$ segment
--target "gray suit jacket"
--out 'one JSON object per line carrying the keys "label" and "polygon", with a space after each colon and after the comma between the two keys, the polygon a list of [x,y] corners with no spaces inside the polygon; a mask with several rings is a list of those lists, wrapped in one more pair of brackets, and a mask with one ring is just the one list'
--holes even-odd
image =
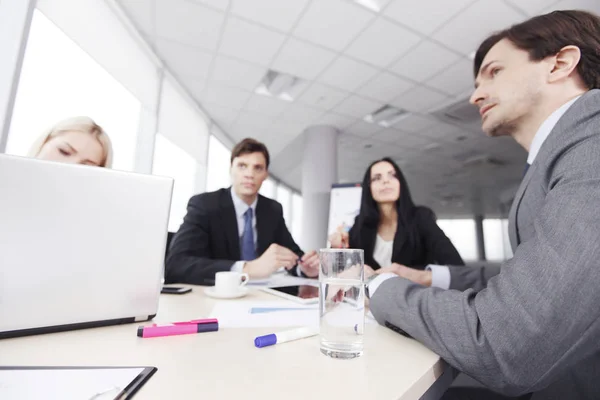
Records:
{"label": "gray suit jacket", "polygon": [[505,263],[497,275],[481,269],[469,278],[476,288],[463,291],[421,287],[401,278],[390,279],[381,284],[370,300],[370,308],[379,323],[400,328],[438,354],[453,366],[476,379],[491,389],[509,396],[515,396],[533,392],[532,399],[600,399],[600,90],[592,90],[577,100],[559,121],[545,142],[519,188],[510,213],[511,237],[516,248],[513,258]]}

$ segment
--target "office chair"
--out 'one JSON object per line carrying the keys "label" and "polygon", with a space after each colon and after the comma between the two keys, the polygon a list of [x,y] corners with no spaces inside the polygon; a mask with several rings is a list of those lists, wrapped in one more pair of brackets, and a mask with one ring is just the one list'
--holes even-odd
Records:
{"label": "office chair", "polygon": [[167,237],[166,247],[165,252],[165,263],[167,257],[171,242],[175,234],[174,232],[168,232]]}

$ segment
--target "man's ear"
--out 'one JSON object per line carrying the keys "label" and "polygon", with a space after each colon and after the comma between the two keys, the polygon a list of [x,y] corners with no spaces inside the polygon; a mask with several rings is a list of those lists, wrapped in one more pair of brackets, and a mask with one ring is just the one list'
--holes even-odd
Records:
{"label": "man's ear", "polygon": [[581,51],[578,46],[570,45],[562,48],[552,59],[551,69],[549,77],[549,82],[555,82],[569,77],[574,70],[576,70],[581,58]]}

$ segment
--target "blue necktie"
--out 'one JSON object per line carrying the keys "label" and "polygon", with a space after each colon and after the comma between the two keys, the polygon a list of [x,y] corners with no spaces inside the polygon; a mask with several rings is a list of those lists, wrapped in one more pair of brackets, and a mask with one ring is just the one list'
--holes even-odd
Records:
{"label": "blue necktie", "polygon": [[244,229],[241,240],[241,253],[242,259],[246,261],[250,261],[256,259],[256,252],[254,242],[254,236],[252,223],[253,211],[250,207],[244,214]]}
{"label": "blue necktie", "polygon": [[525,176],[530,166],[529,162],[528,164],[527,162],[523,173],[523,177]]}

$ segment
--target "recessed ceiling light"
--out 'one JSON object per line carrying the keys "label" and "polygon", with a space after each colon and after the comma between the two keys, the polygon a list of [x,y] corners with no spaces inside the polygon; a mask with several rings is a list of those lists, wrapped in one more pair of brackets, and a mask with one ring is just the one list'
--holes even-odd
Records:
{"label": "recessed ceiling light", "polygon": [[374,112],[364,117],[363,120],[370,123],[376,123],[384,127],[390,127],[410,115],[408,111],[394,107],[389,105],[385,105]]}
{"label": "recessed ceiling light", "polygon": [[307,82],[300,78],[287,74],[278,72],[273,70],[268,70],[266,74],[261,81],[259,85],[255,90],[255,93],[271,97],[275,97],[282,100],[291,102],[294,101],[297,96],[305,86]]}
{"label": "recessed ceiling light", "polygon": [[381,12],[381,0],[352,0],[356,3],[368,9],[377,13]]}

